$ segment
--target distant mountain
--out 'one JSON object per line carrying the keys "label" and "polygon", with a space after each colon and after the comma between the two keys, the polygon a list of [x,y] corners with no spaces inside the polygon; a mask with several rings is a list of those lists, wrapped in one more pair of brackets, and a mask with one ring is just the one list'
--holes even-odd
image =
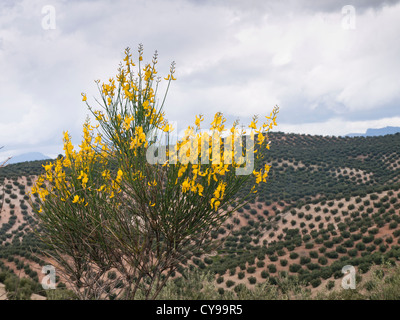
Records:
{"label": "distant mountain", "polygon": [[9,164],[13,164],[23,162],[30,161],[43,160],[47,160],[47,159],[51,160],[52,159],[47,156],[42,154],[43,153],[35,152],[29,152],[31,153],[26,153],[16,156],[12,157],[7,163]]}
{"label": "distant mountain", "polygon": [[367,129],[366,133],[351,133],[346,135],[346,136],[351,137],[360,137],[377,136],[381,136],[389,134],[393,134],[400,133],[400,127],[395,127],[387,126],[387,127],[376,129]]}

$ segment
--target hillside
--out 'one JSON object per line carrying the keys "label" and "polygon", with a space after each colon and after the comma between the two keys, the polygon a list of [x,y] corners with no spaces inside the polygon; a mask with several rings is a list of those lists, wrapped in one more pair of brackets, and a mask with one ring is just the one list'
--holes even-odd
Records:
{"label": "hillside", "polygon": [[226,236],[224,246],[216,257],[207,257],[202,261],[193,257],[193,262],[202,268],[218,273],[220,286],[224,288],[236,286],[241,283],[249,284],[269,280],[273,283],[279,282],[278,272],[285,271],[287,275],[296,276],[311,287],[318,287],[329,280],[342,278],[341,268],[348,263],[358,268],[359,274],[363,274],[375,263],[380,264],[382,257],[396,261],[400,254],[399,248],[400,196],[399,191],[400,153],[400,134],[378,137],[358,138],[277,134],[271,135],[272,145],[267,155],[267,162],[273,165],[269,181],[253,200],[242,209],[220,231],[213,233],[215,238]]}
{"label": "hillside", "polygon": [[376,129],[366,129],[368,130],[364,133],[355,133],[347,134],[347,136],[352,137],[357,137],[364,136],[362,137],[374,136],[378,136],[391,134],[395,134],[400,132],[400,127],[396,127],[388,126],[387,127]]}
{"label": "hillside", "polygon": [[[323,290],[326,286],[339,288],[342,275],[341,269],[345,265],[352,265],[356,267],[359,278],[367,274],[373,264],[380,264],[383,259],[395,265],[400,259],[400,134],[371,137],[330,137],[277,133],[270,134],[271,148],[266,154],[266,162],[272,165],[268,183],[262,187],[252,200],[230,218],[221,229],[210,234],[213,238],[225,240],[219,250],[212,255],[204,257],[188,256],[176,274],[175,279],[187,268],[208,271],[215,275],[215,285],[220,288],[220,292],[233,290],[239,292],[244,284],[248,289],[268,280],[271,284],[278,284],[285,275],[297,279],[311,290]],[[4,194],[0,199],[3,207],[0,216],[0,267],[37,282],[42,278],[41,267],[45,264],[44,257],[40,255],[41,247],[32,234],[35,224],[27,194],[36,176],[42,172],[42,164],[46,161],[35,161],[10,165],[0,169],[0,183],[4,185]],[[242,196],[248,187],[244,186],[238,196]]]}

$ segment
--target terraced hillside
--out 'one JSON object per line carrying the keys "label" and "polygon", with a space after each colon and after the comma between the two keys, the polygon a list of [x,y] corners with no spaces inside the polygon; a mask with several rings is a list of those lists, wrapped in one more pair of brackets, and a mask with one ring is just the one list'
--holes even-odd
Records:
{"label": "terraced hillside", "polygon": [[[44,291],[39,284],[44,275],[42,272],[42,266],[46,264],[41,253],[41,245],[35,238],[33,231],[36,224],[29,201],[30,198],[28,194],[33,184],[36,177],[42,170],[43,161],[35,161],[9,165],[0,169],[0,184],[2,187],[2,192],[0,192],[0,282],[4,282],[5,278],[5,274],[10,273],[16,277],[28,279],[29,292],[38,293],[45,296]],[[5,293],[0,293],[0,299],[5,299]]]}
{"label": "terraced hillside", "polygon": [[[400,259],[400,134],[377,137],[330,137],[273,133],[271,137],[271,148],[266,155],[266,162],[272,165],[268,183],[242,208],[232,215],[222,228],[212,233],[212,238],[224,240],[219,250],[209,256],[189,256],[176,273],[175,279],[187,268],[197,268],[215,273],[215,284],[222,292],[226,290],[238,291],[244,286],[251,288],[265,281],[278,285],[283,277],[297,279],[309,288],[336,287],[343,275],[341,270],[344,265],[354,265],[359,278],[366,274],[372,265],[381,263],[383,259],[395,265]],[[42,170],[43,162],[37,161],[11,165],[0,169],[0,182],[4,187],[4,192],[1,196],[2,210],[0,216],[0,268],[12,272],[21,277],[28,277],[37,284],[43,276],[40,269],[45,263],[40,244],[35,239],[32,232],[35,226],[35,220],[28,202],[27,194],[35,178]],[[249,186],[244,186],[238,196],[243,196]]]}
{"label": "terraced hillside", "polygon": [[195,257],[191,259],[194,264],[217,273],[217,281],[223,289],[239,287],[241,283],[250,286],[268,280],[273,283],[278,283],[281,275],[295,276],[310,287],[316,287],[343,276],[341,270],[344,265],[352,265],[356,267],[359,275],[366,273],[373,264],[380,264],[383,258],[392,262],[397,261],[400,257],[400,229],[398,225],[400,221],[400,168],[398,164],[400,157],[400,134],[380,137],[362,138],[352,138],[312,136],[277,133],[271,136],[272,146],[267,155],[267,162],[273,165],[269,181],[261,192],[228,221],[224,228],[213,234],[215,238],[225,237],[225,241],[218,255],[201,259]]}

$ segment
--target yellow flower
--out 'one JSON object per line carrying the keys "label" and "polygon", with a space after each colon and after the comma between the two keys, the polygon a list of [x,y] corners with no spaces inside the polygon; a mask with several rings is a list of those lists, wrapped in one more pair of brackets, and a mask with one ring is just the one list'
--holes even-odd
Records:
{"label": "yellow flower", "polygon": [[101,111],[97,110],[95,110],[94,113],[97,121],[100,121],[104,119],[103,113]]}
{"label": "yellow flower", "polygon": [[199,115],[199,117],[196,116],[195,125],[198,127],[200,127],[200,123],[204,120],[202,115]]}
{"label": "yellow flower", "polygon": [[220,205],[220,200],[222,200],[224,196],[226,185],[227,184],[221,181],[214,192],[214,196],[211,200],[211,208],[214,208],[212,209],[217,210]]}
{"label": "yellow flower", "polygon": [[173,128],[170,124],[166,124],[163,129],[164,132],[170,132],[174,129]]}
{"label": "yellow flower", "polygon": [[45,169],[45,171],[50,171],[53,166],[53,164],[52,163],[48,163],[50,164],[42,165]]}
{"label": "yellow flower", "polygon": [[155,203],[152,203],[150,200],[149,205],[152,207],[156,206],[155,205]]}
{"label": "yellow flower", "polygon": [[257,137],[258,137],[258,142],[256,142],[260,145],[262,145],[265,140],[265,136],[260,132]]}
{"label": "yellow flower", "polygon": [[81,92],[82,98],[83,96],[82,101],[86,101],[87,99],[86,94],[82,93]]}
{"label": "yellow flower", "polygon": [[262,180],[262,176],[261,172],[262,171],[258,172],[255,170],[253,170],[253,174],[256,178],[256,184],[259,184]]}
{"label": "yellow flower", "polygon": [[190,190],[190,187],[189,178],[187,178],[183,181],[182,186],[182,192],[184,192],[184,193]]}
{"label": "yellow flower", "polygon": [[101,140],[102,138],[100,134],[98,134],[95,139],[95,143],[94,141],[95,144],[101,143]]}
{"label": "yellow flower", "polygon": [[143,130],[143,127],[135,127],[135,137],[131,137],[131,139],[130,148],[133,149],[139,147],[144,144],[145,147],[147,147],[147,143],[146,136]]}
{"label": "yellow flower", "polygon": [[204,191],[204,187],[200,184],[197,185],[198,190],[198,194],[201,196],[203,196],[203,193],[202,192]]}
{"label": "yellow flower", "polygon": [[148,185],[151,186],[156,186],[157,184],[156,180],[152,181],[154,182],[148,182]]}
{"label": "yellow flower", "polygon": [[125,130],[129,130],[130,129],[130,125],[131,123],[134,119],[134,117],[132,116],[128,116],[124,119],[124,123],[123,125]]}
{"label": "yellow flower", "polygon": [[109,179],[110,175],[109,169],[108,171],[107,169],[102,172],[102,176],[106,179]]}
{"label": "yellow flower", "polygon": [[64,139],[65,141],[69,141],[69,136],[68,131],[65,131],[64,134]]}
{"label": "yellow flower", "polygon": [[178,173],[178,178],[182,176],[186,170],[187,169],[187,165],[182,165],[179,170]]}
{"label": "yellow flower", "polygon": [[79,200],[79,196],[77,195],[76,194],[72,202],[73,203],[77,203]]}
{"label": "yellow flower", "polygon": [[88,181],[88,177],[86,173],[84,173],[81,169],[81,172],[77,179],[81,179],[82,183],[82,187],[85,188],[86,188],[86,185]]}
{"label": "yellow flower", "polygon": [[38,190],[38,192],[39,196],[42,201],[45,201],[45,197],[50,193],[45,189],[42,189]]}
{"label": "yellow flower", "polygon": [[144,101],[142,105],[144,109],[147,109],[149,106],[149,101],[147,100],[145,101]]}
{"label": "yellow flower", "polygon": [[220,201],[216,198],[212,198],[211,201],[211,208],[214,208],[212,209],[217,210],[220,204]]}
{"label": "yellow flower", "polygon": [[254,122],[253,120],[249,126],[250,127],[248,128],[257,129],[256,124]]}

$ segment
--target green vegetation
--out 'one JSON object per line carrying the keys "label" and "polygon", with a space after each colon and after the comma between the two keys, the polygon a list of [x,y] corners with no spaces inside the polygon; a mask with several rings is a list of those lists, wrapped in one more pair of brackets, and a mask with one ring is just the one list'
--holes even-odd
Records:
{"label": "green vegetation", "polygon": [[[377,137],[360,138],[332,137],[271,133],[270,139],[273,146],[266,154],[266,161],[271,167],[268,183],[255,194],[252,200],[235,213],[214,236],[222,241],[214,256],[197,256],[189,255],[158,298],[197,299],[272,299],[287,298],[286,286],[291,288],[290,297],[310,298],[309,290],[318,290],[320,299],[399,299],[400,272],[395,268],[400,260],[400,219],[398,215],[400,208],[400,167],[391,167],[400,157],[400,134]],[[33,236],[32,231],[36,224],[29,202],[30,197],[35,205],[36,195],[28,195],[34,178],[43,172],[42,161],[11,165],[0,169],[0,185],[4,185],[4,193],[0,192],[0,200],[2,223],[0,227],[0,269],[13,275],[10,265],[21,272],[22,277],[37,284],[38,275],[33,271],[32,265],[37,267],[45,264],[45,257],[41,255],[44,246]],[[343,276],[341,270],[344,265],[353,265],[364,282],[356,291],[338,291],[334,283],[340,282]],[[386,261],[384,278],[371,276],[382,260]],[[198,271],[208,275],[183,278],[182,274]],[[203,287],[196,292],[190,293],[198,284],[200,278],[204,280]],[[245,185],[238,196],[249,192]],[[55,297],[62,289],[58,289],[51,293]],[[355,181],[351,179],[360,175]]]}

